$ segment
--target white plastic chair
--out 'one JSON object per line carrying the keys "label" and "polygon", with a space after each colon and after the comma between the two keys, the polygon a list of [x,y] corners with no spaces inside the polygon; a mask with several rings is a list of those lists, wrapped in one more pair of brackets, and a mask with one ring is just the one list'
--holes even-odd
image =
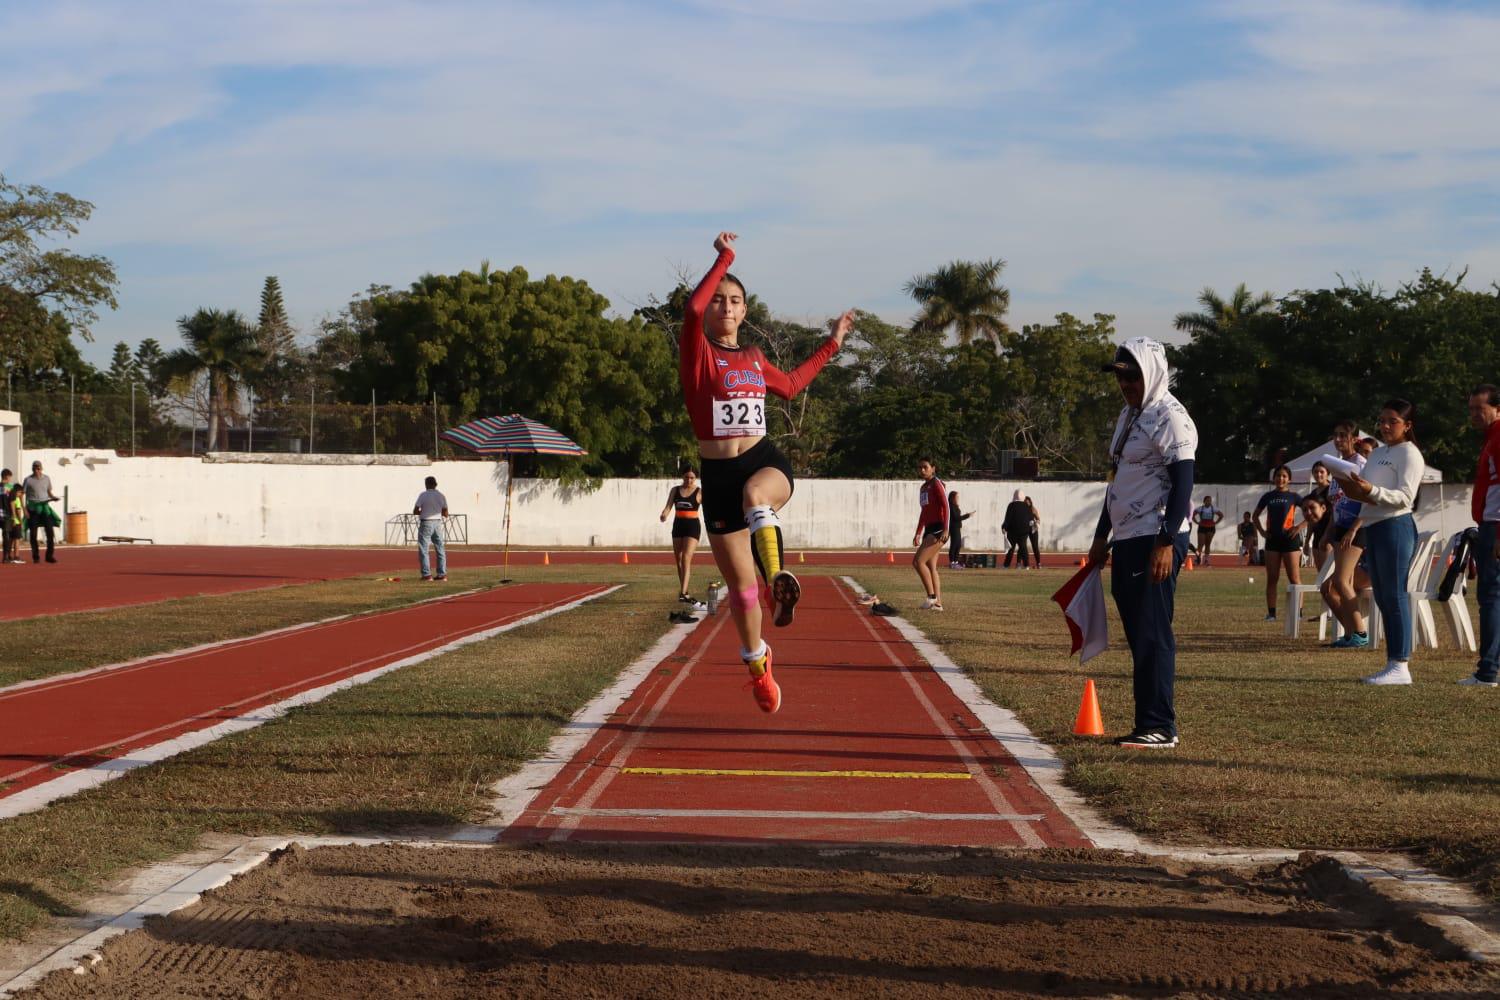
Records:
{"label": "white plastic chair", "polygon": [[[1335,561],[1331,553],[1313,584],[1287,584],[1287,614],[1284,629],[1286,635],[1295,638],[1299,636],[1302,616],[1304,595],[1317,593],[1321,602],[1321,587],[1333,576]],[[1324,625],[1323,617],[1332,618],[1325,601],[1323,611],[1320,617],[1319,639],[1323,636]]]}
{"label": "white plastic chair", "polygon": [[[1437,532],[1424,532],[1418,535],[1407,577],[1407,590],[1412,599],[1413,629],[1413,642],[1420,641],[1422,615],[1418,612],[1417,597],[1424,597],[1432,569],[1437,540]],[[1379,647],[1383,634],[1383,621],[1378,607],[1374,601],[1372,591],[1367,587],[1360,595],[1370,594],[1367,618],[1371,650]]]}
{"label": "white plastic chair", "polygon": [[1418,641],[1431,648],[1438,648],[1438,637],[1431,606],[1435,602],[1442,606],[1455,646],[1462,650],[1477,652],[1477,641],[1461,583],[1454,590],[1447,601],[1442,601],[1438,595],[1442,572],[1448,567],[1455,549],[1463,536],[1463,531],[1452,536],[1439,557],[1424,586],[1420,591],[1414,585],[1412,595],[1412,604],[1418,630]]}

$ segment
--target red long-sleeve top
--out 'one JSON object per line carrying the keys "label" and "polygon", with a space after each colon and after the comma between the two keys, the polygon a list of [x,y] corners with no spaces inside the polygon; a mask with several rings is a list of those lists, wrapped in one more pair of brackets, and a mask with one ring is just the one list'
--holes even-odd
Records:
{"label": "red long-sleeve top", "polygon": [[767,391],[789,400],[809,384],[838,351],[838,342],[831,337],[809,358],[790,372],[783,372],[771,364],[757,346],[728,348],[710,340],[704,333],[704,316],[709,302],[734,259],[733,250],[725,249],[694,291],[687,305],[679,343],[680,378],[695,437],[704,440],[734,437],[757,437],[766,434],[765,399]]}
{"label": "red long-sleeve top", "polygon": [[1488,521],[1500,521],[1500,421],[1495,421],[1488,428],[1477,466],[1471,501],[1472,516],[1477,525]]}
{"label": "red long-sleeve top", "polygon": [[949,515],[948,492],[943,481],[935,475],[921,485],[919,494],[920,512],[917,532],[923,532],[927,525],[940,524],[945,532],[950,530]]}

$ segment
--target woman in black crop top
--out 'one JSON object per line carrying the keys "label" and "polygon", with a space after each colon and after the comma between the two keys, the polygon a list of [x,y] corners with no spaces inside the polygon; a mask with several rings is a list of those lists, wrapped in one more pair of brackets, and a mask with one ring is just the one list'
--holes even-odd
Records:
{"label": "woman in black crop top", "polygon": [[680,586],[679,601],[692,605],[700,611],[704,607],[690,596],[688,589],[692,560],[701,537],[701,522],[700,513],[702,493],[694,467],[684,466],[682,470],[683,483],[672,488],[659,519],[664,522],[671,516],[673,546]]}

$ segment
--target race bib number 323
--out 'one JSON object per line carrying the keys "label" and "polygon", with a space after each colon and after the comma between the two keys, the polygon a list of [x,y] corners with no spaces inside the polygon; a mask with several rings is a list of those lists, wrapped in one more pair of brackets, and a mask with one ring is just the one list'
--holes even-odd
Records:
{"label": "race bib number 323", "polygon": [[714,437],[764,436],[765,432],[764,398],[746,398],[734,400],[712,400]]}

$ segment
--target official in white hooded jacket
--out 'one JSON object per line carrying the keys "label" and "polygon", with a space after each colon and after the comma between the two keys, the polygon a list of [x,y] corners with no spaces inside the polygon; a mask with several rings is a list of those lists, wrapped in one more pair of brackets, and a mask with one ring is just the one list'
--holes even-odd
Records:
{"label": "official in white hooded jacket", "polygon": [[1135,715],[1133,732],[1116,740],[1121,747],[1148,749],[1172,748],[1179,744],[1174,704],[1175,638],[1172,628],[1176,579],[1188,550],[1197,432],[1191,417],[1169,390],[1169,371],[1163,346],[1147,337],[1127,339],[1103,370],[1114,374],[1125,402],[1110,442],[1114,470],[1089,556],[1090,564],[1101,565],[1112,549],[1111,588],[1133,658]]}

